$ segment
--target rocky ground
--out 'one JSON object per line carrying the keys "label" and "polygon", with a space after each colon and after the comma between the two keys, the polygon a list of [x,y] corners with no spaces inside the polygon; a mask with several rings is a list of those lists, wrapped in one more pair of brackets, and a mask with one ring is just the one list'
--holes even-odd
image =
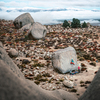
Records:
{"label": "rocky ground", "polygon": [[[45,38],[44,39],[36,40],[30,40],[29,37],[27,37],[28,30],[18,29],[20,30],[14,28],[13,21],[0,20],[0,41],[2,41],[4,48],[15,63],[18,66],[25,77],[25,78],[30,80],[34,82],[38,85],[44,89],[52,91],[58,89],[62,89],[70,92],[78,97],[80,97],[84,92],[87,88],[93,79],[99,68],[100,64],[100,27],[98,26],[90,26],[87,28],[78,28],[74,29],[72,28],[68,28],[64,29],[61,25],[62,24],[56,25],[47,25],[48,32]],[[77,59],[79,64],[80,63],[82,67],[81,71],[82,72],[74,75],[70,75],[70,73],[62,74],[58,72],[53,68],[52,63],[52,52],[71,46],[75,48],[77,55]],[[74,85],[74,87],[73,88],[69,88],[64,85],[64,82],[67,80],[71,81]]]}

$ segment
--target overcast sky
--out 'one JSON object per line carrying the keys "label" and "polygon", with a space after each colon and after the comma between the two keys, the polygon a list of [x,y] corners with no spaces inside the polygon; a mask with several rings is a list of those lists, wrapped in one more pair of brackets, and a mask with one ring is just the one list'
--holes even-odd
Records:
{"label": "overcast sky", "polygon": [[44,24],[45,23],[51,23],[54,21],[52,20],[59,19],[70,19],[74,18],[85,19],[95,19],[100,18],[100,0],[14,0],[16,1],[10,0],[0,0],[0,18],[5,19],[9,19],[13,20],[18,16],[23,13],[28,12],[31,14],[34,20],[40,22]]}

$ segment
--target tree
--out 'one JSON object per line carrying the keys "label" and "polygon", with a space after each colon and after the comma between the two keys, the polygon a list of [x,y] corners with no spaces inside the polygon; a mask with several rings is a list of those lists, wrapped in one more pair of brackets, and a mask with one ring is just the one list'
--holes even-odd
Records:
{"label": "tree", "polygon": [[63,27],[67,28],[69,26],[70,28],[70,25],[67,20],[64,20]]}
{"label": "tree", "polygon": [[85,21],[82,25],[82,28],[87,28],[88,27]]}
{"label": "tree", "polygon": [[73,28],[77,28],[81,27],[80,20],[73,18],[73,20],[71,24],[72,29]]}

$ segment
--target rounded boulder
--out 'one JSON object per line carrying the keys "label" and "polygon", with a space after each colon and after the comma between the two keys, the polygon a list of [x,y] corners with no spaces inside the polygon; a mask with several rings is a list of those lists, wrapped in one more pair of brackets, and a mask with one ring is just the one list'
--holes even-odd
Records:
{"label": "rounded boulder", "polygon": [[14,50],[16,49],[11,48],[8,52],[8,55],[11,57],[17,57],[18,55],[18,51]]}
{"label": "rounded boulder", "polygon": [[22,14],[15,19],[13,23],[14,23],[15,28],[19,29],[20,28],[30,23],[33,23],[34,21],[34,20],[29,13],[25,13],[23,14]]}
{"label": "rounded boulder", "polygon": [[30,29],[28,34],[29,38],[39,39],[44,38],[47,32],[47,30],[45,26],[37,22],[33,23],[33,24]]}

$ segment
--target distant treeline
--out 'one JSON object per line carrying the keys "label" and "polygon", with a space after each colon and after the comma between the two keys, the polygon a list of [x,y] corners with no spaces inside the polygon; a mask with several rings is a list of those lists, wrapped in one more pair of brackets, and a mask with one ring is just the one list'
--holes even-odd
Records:
{"label": "distant treeline", "polygon": [[72,22],[70,23],[66,20],[65,19],[62,26],[66,28],[68,27],[77,28],[82,28],[80,27],[84,28],[87,28],[88,26],[86,22],[85,23],[85,20],[83,24],[81,24],[79,19],[73,18]]}

